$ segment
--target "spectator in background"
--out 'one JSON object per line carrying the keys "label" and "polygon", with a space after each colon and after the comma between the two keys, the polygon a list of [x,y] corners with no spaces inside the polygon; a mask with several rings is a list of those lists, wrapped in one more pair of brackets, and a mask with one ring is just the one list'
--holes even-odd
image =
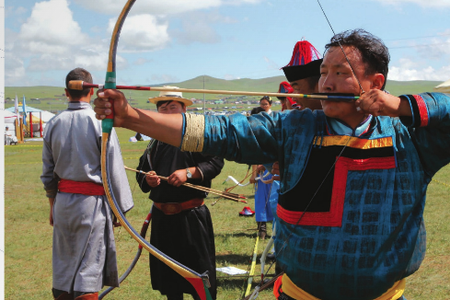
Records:
{"label": "spectator in background", "polygon": [[271,106],[272,108],[272,102],[271,97],[267,96],[263,96],[260,100],[260,106],[265,112],[269,114],[272,113]]}
{"label": "spectator in background", "polygon": [[[286,66],[282,68],[286,78],[289,82],[293,90],[293,94],[309,94],[318,93],[318,81],[320,77],[320,67],[322,60],[319,53],[312,44],[305,40],[297,42],[294,48],[290,62]],[[301,110],[308,108],[313,110],[322,108],[319,100],[310,98],[300,98],[294,97],[293,100],[298,104],[294,107]]]}
{"label": "spectator in background", "polygon": [[[282,111],[292,109],[292,104],[293,106],[296,102],[292,99],[292,97],[287,96],[285,97],[276,97],[280,100],[282,108]],[[293,89],[289,83],[285,81],[282,81],[279,86],[278,93],[286,93],[288,94],[293,93],[294,90]]]}
{"label": "spectator in background", "polygon": [[[269,173],[263,165],[252,165],[252,174],[249,181],[254,184],[255,192],[255,217],[257,224],[258,235],[261,239],[265,239],[267,232],[267,222],[273,221],[273,216],[271,207],[270,203],[270,199],[274,197],[276,198],[278,197],[277,193],[278,185],[273,186],[272,174]],[[259,107],[252,109],[251,114],[252,115],[265,111],[263,107]],[[258,181],[255,179],[259,177]]]}

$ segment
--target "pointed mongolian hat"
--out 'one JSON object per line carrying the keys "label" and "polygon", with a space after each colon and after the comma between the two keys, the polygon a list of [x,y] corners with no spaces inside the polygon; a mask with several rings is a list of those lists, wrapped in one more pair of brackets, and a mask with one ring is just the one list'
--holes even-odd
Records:
{"label": "pointed mongolian hat", "polygon": [[[193,104],[194,103],[190,100],[182,97],[182,92],[166,91],[161,91],[158,97],[149,98],[149,102],[156,104],[161,101],[168,101],[172,100],[184,103],[186,105],[184,106],[189,106]],[[163,86],[167,88],[178,89],[178,87],[172,86]]]}
{"label": "pointed mongolian hat", "polygon": [[[289,83],[285,81],[284,81],[280,83],[278,93],[286,93],[288,94],[293,93],[294,90],[293,89]],[[286,98],[290,103],[291,105],[295,104],[295,101],[290,97],[276,97],[280,100],[284,100],[281,98]],[[286,109],[286,105],[283,101],[282,106],[282,111]]]}
{"label": "pointed mongolian hat", "polygon": [[246,208],[245,206],[241,212],[239,212],[239,216],[250,217],[254,215],[255,213],[250,207],[246,206]]}
{"label": "pointed mongolian hat", "polygon": [[305,40],[296,43],[293,52],[291,60],[286,66],[282,68],[286,77],[289,82],[291,82],[310,77],[320,75],[320,64],[322,63],[322,59],[320,58],[320,54],[317,50],[312,44]]}

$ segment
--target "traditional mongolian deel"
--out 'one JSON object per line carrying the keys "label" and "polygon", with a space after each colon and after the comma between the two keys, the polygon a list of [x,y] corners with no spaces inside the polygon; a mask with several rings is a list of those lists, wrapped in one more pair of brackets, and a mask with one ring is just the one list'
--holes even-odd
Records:
{"label": "traditional mongolian deel", "polygon": [[[100,162],[101,140],[101,123],[95,118],[95,114],[89,103],[81,102],[70,102],[67,109],[49,121],[44,132],[43,161],[43,171],[41,178],[48,197],[55,198],[53,216],[53,288],[71,293],[73,291],[99,291],[105,285],[118,287],[119,283],[116,259],[116,251],[113,230],[113,216],[104,193],[102,183]],[[108,157],[112,162],[111,178],[120,207],[124,213],[133,207],[133,203],[127,177],[125,171],[117,137],[113,130],[108,150]]]}
{"label": "traditional mongolian deel", "polygon": [[416,271],[424,258],[426,246],[426,235],[423,217],[427,186],[435,172],[450,162],[450,95],[435,93],[401,96],[409,101],[413,117],[392,118],[388,117],[370,117],[366,122],[368,126],[357,132],[343,133],[334,119],[327,118],[322,111],[292,111],[288,113],[260,114],[246,118],[238,113],[227,118],[216,116],[206,116],[203,152],[247,164],[268,163],[278,160],[280,165],[281,183],[278,215],[276,247],[277,261],[292,282],[302,290],[320,299],[368,300],[377,298],[403,279]]}
{"label": "traditional mongolian deel", "polygon": [[[189,209],[184,209],[173,214],[168,214],[169,208],[198,200],[202,201],[207,196],[206,192],[184,186],[176,187],[162,180],[159,186],[153,188],[149,186],[143,174],[137,174],[136,178],[143,192],[150,192],[149,198],[155,202],[152,212],[151,236],[150,241],[155,247],[184,265],[199,273],[209,271],[209,280],[212,285],[209,289],[212,299],[216,299],[216,278],[214,234],[210,212],[206,205],[197,204]],[[178,148],[152,139],[143,156],[141,156],[138,169],[147,172],[151,170],[155,171],[158,175],[169,176],[176,170],[196,166],[202,174],[203,179],[189,179],[188,182],[199,186],[211,187],[211,180],[221,172],[224,164],[223,159],[206,155],[199,153],[183,152]],[[161,261],[150,255],[150,262],[152,289],[160,291],[162,295],[186,294],[197,295],[191,284]],[[167,209],[164,213],[161,208]]]}
{"label": "traditional mongolian deel", "polygon": [[255,187],[255,216],[256,222],[271,222],[273,219],[272,211],[270,203],[270,197],[278,197],[276,192],[277,188],[277,184],[273,189],[273,182],[266,183],[261,180],[268,181],[272,179],[272,174],[268,174],[268,170],[264,170],[264,174],[259,174],[262,179],[257,181]]}

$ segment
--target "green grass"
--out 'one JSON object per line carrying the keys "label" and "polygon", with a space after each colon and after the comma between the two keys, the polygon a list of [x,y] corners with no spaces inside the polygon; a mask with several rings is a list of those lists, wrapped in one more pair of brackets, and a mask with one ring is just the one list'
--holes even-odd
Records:
{"label": "green grass", "polygon": [[[48,223],[49,205],[39,178],[42,169],[41,162],[42,142],[27,142],[16,146],[5,146],[5,299],[50,299],[52,279],[51,254],[52,244],[52,228]],[[408,279],[405,295],[409,300],[449,300],[450,290],[450,242],[450,207],[448,196],[450,192],[450,165],[439,172],[429,186],[425,217],[428,235],[427,254],[421,269]],[[212,195],[206,199],[212,215],[215,233],[217,266],[234,266],[245,270],[249,270],[256,234],[256,226],[254,218],[239,217],[238,213],[246,205],[224,200],[220,200],[215,206],[210,205],[218,198]],[[136,267],[120,288],[113,291],[104,299],[166,299],[152,290],[149,277],[148,254],[144,252]],[[126,215],[128,219],[139,232],[151,204],[147,194],[143,194],[135,183],[134,173],[128,173],[130,185],[134,195],[135,208]],[[122,227],[115,230],[120,274],[125,271],[136,254],[137,244]],[[133,168],[138,165],[138,160],[146,146],[146,142],[130,143],[127,139],[135,134],[125,129],[117,129],[125,165]],[[218,299],[240,299],[247,281],[242,278],[233,278],[218,272]],[[247,166],[226,161],[225,168],[213,183],[214,188],[223,189],[232,185],[231,183],[222,184],[229,174],[241,180],[245,175]],[[249,204],[253,209],[252,186],[235,188],[235,192],[242,193],[249,196]],[[262,292],[258,299],[273,299],[272,290]],[[262,241],[259,246],[258,253],[260,255],[267,241]],[[257,274],[260,267],[258,255]],[[255,277],[254,282],[259,283],[259,278]]]}

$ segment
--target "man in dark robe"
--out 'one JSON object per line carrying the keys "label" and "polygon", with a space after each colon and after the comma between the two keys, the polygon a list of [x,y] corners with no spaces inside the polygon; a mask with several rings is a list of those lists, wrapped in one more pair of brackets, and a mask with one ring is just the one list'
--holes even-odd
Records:
{"label": "man in dark robe", "polygon": [[[213,298],[216,299],[216,278],[214,234],[210,213],[203,200],[208,193],[181,185],[186,182],[211,188],[211,180],[221,172],[224,164],[223,159],[199,153],[183,152],[178,148],[153,139],[140,159],[138,169],[149,173],[147,175],[137,174],[136,178],[143,192],[150,192],[149,198],[154,201],[152,212],[152,226],[150,242],[161,251],[190,268],[200,273],[208,271],[211,286],[209,290]],[[200,299],[189,282],[155,257],[150,254],[150,271],[153,290],[158,290],[170,300],[183,299],[183,293],[191,294],[194,299]],[[151,98],[150,102],[156,104],[158,112],[164,114],[186,113],[186,107],[193,103],[189,100],[182,97],[182,92],[161,92],[159,97]],[[163,181],[156,175],[168,176],[168,181]]]}

